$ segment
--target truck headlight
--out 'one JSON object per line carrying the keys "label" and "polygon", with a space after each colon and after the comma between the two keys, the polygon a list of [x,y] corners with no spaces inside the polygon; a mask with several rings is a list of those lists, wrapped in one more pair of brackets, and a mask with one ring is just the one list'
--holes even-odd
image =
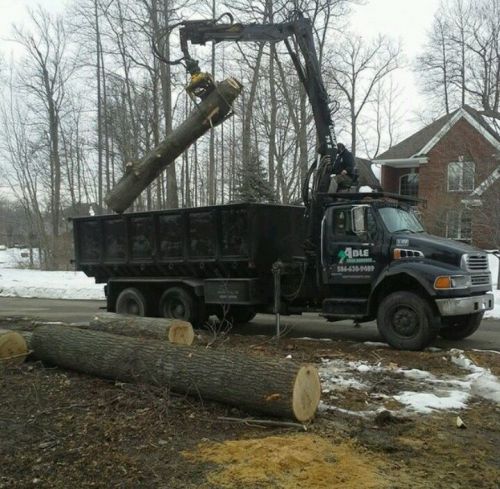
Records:
{"label": "truck headlight", "polygon": [[472,284],[470,275],[456,275],[454,276],[440,276],[435,279],[434,286],[435,289],[462,289],[471,287]]}

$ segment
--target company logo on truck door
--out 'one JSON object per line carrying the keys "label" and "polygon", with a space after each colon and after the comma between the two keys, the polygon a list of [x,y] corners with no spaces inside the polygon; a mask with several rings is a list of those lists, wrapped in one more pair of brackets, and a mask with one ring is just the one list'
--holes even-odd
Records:
{"label": "company logo on truck door", "polygon": [[350,264],[371,263],[374,261],[370,256],[370,251],[368,248],[358,249],[354,249],[351,247],[347,247],[344,249],[340,249],[337,256],[339,259],[339,264]]}

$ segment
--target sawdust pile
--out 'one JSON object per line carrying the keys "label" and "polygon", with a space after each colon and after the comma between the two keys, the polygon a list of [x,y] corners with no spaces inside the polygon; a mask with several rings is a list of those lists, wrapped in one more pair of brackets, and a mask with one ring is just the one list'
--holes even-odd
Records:
{"label": "sawdust pile", "polygon": [[383,466],[381,460],[362,451],[347,443],[335,445],[320,436],[304,434],[291,436],[275,436],[258,439],[227,441],[223,443],[200,444],[195,452],[184,452],[183,456],[192,460],[214,463],[218,466],[207,474],[207,481],[217,487],[226,489],[246,487],[296,489],[302,488],[329,489],[333,487],[341,489],[379,489],[387,487],[387,480],[382,476]]}

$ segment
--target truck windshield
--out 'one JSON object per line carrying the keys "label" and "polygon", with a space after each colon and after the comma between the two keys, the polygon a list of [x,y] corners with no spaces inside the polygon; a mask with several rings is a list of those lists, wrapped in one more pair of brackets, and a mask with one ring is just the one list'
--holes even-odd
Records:
{"label": "truck windshield", "polygon": [[392,207],[383,207],[378,209],[382,219],[389,232],[393,233],[396,232],[402,232],[419,233],[425,231],[416,216],[412,213],[404,209]]}

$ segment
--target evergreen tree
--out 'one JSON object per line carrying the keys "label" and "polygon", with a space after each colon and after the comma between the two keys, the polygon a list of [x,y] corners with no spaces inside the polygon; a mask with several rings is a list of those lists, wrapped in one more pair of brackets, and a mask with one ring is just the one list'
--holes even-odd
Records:
{"label": "evergreen tree", "polygon": [[241,171],[239,184],[236,190],[236,200],[246,202],[261,202],[268,203],[276,201],[275,195],[269,182],[267,176],[264,166],[258,154],[253,150],[249,156],[247,165],[244,165]]}

